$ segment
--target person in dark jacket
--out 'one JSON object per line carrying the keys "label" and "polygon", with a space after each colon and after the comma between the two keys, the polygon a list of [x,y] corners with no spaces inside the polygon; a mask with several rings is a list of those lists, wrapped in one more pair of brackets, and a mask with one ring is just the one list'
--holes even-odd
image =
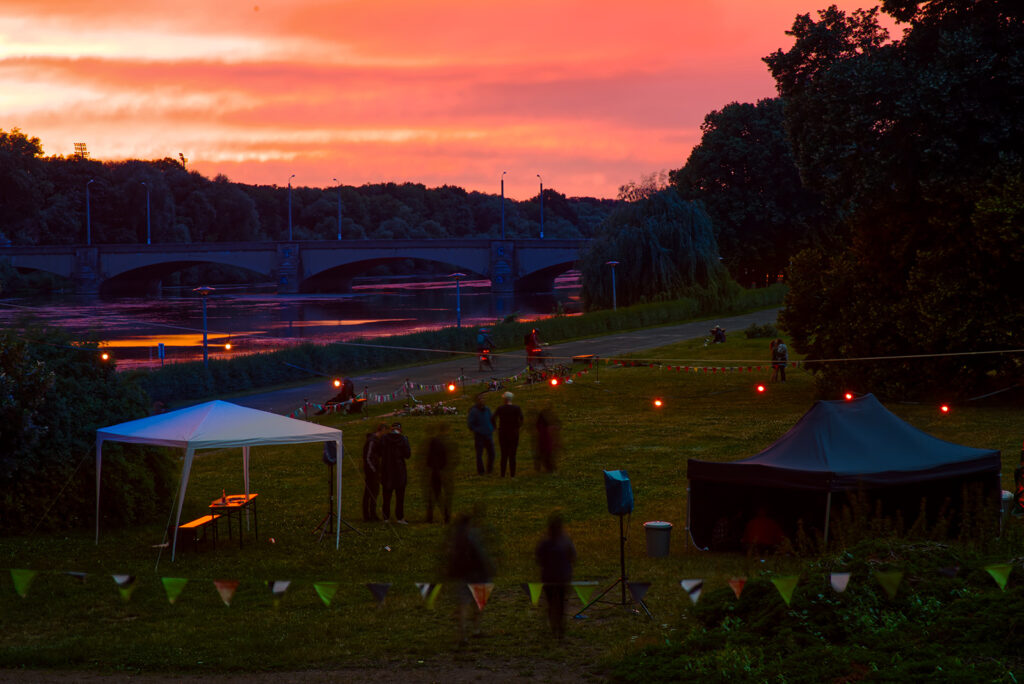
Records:
{"label": "person in dark jacket", "polygon": [[541,570],[541,578],[548,611],[548,621],[554,635],[559,640],[564,639],[565,623],[565,610],[567,591],[572,581],[572,567],[576,559],[576,552],[573,543],[564,530],[564,524],[561,514],[556,512],[549,517],[546,536],[537,546],[535,555]]}
{"label": "person in dark jacket", "polygon": [[392,495],[395,495],[395,522],[402,524],[407,524],[404,514],[404,500],[407,483],[407,471],[406,462],[411,456],[411,448],[408,440],[402,433],[400,423],[393,423],[390,431],[381,438],[382,465],[383,509],[383,520],[390,521],[390,507]]}
{"label": "person in dark jacket", "polygon": [[491,582],[495,571],[494,564],[484,544],[484,536],[478,522],[478,516],[459,514],[451,527],[445,543],[445,577],[453,586],[453,592],[458,602],[457,624],[459,644],[466,644],[467,626],[471,612],[473,615],[474,633],[479,634],[480,611],[475,609],[475,600],[469,585]]}
{"label": "person in dark jacket", "polygon": [[512,392],[505,392],[503,396],[504,404],[494,411],[491,423],[497,427],[501,459],[500,464],[500,475],[504,478],[507,466],[510,477],[514,477],[516,470],[516,455],[518,446],[520,430],[524,420],[523,412],[520,407],[511,403],[514,396]]}
{"label": "person in dark jacket", "polygon": [[362,455],[362,464],[364,476],[364,491],[362,499],[362,510],[363,520],[367,522],[381,520],[377,513],[377,501],[379,497],[381,484],[382,454],[381,438],[388,432],[386,423],[380,423],[374,432],[366,434]]}
{"label": "person in dark jacket", "polygon": [[478,474],[484,474],[485,470],[482,454],[486,450],[488,457],[486,465],[486,473],[493,472],[495,454],[492,434],[494,429],[491,411],[486,405],[483,392],[476,396],[476,403],[469,410],[467,414],[467,425],[473,434],[477,468]]}

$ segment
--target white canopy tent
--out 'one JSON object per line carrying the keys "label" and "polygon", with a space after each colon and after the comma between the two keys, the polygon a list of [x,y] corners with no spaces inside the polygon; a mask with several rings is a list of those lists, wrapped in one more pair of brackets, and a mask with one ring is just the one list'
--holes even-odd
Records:
{"label": "white canopy tent", "polygon": [[[119,424],[97,430],[96,447],[96,544],[99,538],[100,486],[103,441],[112,441],[184,448],[184,462],[179,489],[175,522],[175,532],[172,548],[172,562],[176,551],[177,533],[194,455],[196,450],[242,447],[245,495],[249,494],[249,447],[256,445],[273,445],[318,442],[335,442],[338,456],[342,454],[342,431],[335,429],[217,400],[179,410]],[[336,520],[341,520],[342,467],[336,468]],[[340,547],[340,524],[336,536],[336,548]]]}

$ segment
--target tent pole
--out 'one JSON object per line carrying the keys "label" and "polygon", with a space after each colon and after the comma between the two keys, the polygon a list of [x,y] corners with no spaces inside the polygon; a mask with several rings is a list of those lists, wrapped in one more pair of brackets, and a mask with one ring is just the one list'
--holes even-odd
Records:
{"label": "tent pole", "polygon": [[827,494],[826,503],[825,521],[824,538],[824,543],[827,549],[829,531],[830,521],[830,514],[832,494],[830,490]]}
{"label": "tent pole", "polygon": [[342,520],[341,515],[342,479],[343,453],[342,437],[338,437],[336,441],[338,459],[336,474],[336,535],[336,550],[340,548],[340,529]]}
{"label": "tent pole", "polygon": [[102,457],[102,444],[103,440],[97,437],[96,448],[96,534],[95,543],[98,547],[99,529],[100,503],[100,481]]}
{"label": "tent pole", "polygon": [[190,471],[194,455],[194,450],[190,447],[186,449],[183,467],[183,472],[181,477],[174,530],[174,536],[172,542],[172,563],[175,559],[176,551],[176,545],[178,537],[178,532]]}
{"label": "tent pole", "polygon": [[[248,501],[250,490],[250,476],[249,459],[250,453],[249,446],[243,446],[243,467],[244,493],[246,497],[246,501]],[[246,506],[246,528],[250,529],[251,512],[248,506]]]}

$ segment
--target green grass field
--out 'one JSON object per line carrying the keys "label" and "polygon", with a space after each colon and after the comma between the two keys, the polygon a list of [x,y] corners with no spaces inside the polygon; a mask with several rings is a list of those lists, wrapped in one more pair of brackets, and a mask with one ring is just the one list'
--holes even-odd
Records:
{"label": "green grass field", "polygon": [[[768,571],[799,572],[808,559],[780,558],[757,564],[741,555],[703,553],[685,545],[686,459],[731,460],[753,455],[785,433],[815,400],[812,378],[802,369],[790,369],[788,381],[758,395],[753,385],[767,380],[770,371],[698,373],[648,367],[599,367],[566,385],[512,387],[527,416],[550,402],[562,422],[563,447],[556,474],[535,473],[529,436],[522,435],[517,478],[477,477],[465,417],[472,395],[420,397],[427,402],[450,398],[460,411],[456,416],[400,418],[415,450],[406,503],[408,526],[361,523],[359,455],[365,432],[401,404],[371,407],[368,419],[327,417],[323,423],[345,430],[343,515],[362,535],[342,527],[340,550],[310,532],[326,512],[327,476],[319,445],[252,448],[251,477],[260,501],[260,536],[240,548],[223,534],[217,550],[184,551],[173,564],[169,553],[153,547],[162,541],[163,520],[150,526],[103,530],[97,547],[91,531],[0,539],[0,667],[207,672],[414,665],[454,656],[484,663],[513,663],[517,674],[529,676],[529,662],[551,660],[597,671],[647,645],[662,643],[685,625],[691,605],[678,580],[703,577],[708,591],[726,586],[729,577]],[[413,583],[437,581],[444,526],[424,523],[425,506],[416,451],[430,425],[448,421],[458,439],[461,459],[455,488],[455,511],[483,507],[499,569],[494,592],[481,617],[484,636],[464,651],[457,651],[450,593],[443,590],[435,610],[426,608]],[[533,553],[550,511],[562,509],[579,554],[575,579],[610,584],[619,574],[618,520],[606,512],[602,469],[627,469],[637,500],[628,528],[627,563],[630,579],[652,582],[647,598],[654,620],[616,604],[588,609],[586,619],[570,620],[566,642],[554,646],[547,637],[542,608],[532,607],[520,584],[538,579]],[[894,405],[888,407],[913,425],[944,439],[972,446],[1000,449],[1004,456],[1003,487],[1009,489],[1020,438],[1017,407],[958,407],[942,416],[933,405]],[[745,340],[735,334],[727,344],[707,347],[698,339],[636,355],[673,365],[749,366],[767,357],[767,340]],[[184,517],[198,517],[222,489],[235,494],[242,490],[240,450],[199,453],[193,467]],[[642,523],[650,519],[674,523],[670,557],[647,558]],[[15,594],[9,568],[40,570],[25,599]],[[175,604],[168,603],[160,577],[188,577],[189,583]],[[138,587],[128,602],[121,600],[111,574],[135,574]],[[239,590],[228,608],[212,586],[217,579],[238,579]],[[315,595],[313,582],[337,581],[341,585],[329,608]],[[391,582],[388,598],[378,607],[365,583]],[[276,607],[266,581],[289,580],[293,583]],[[89,573],[83,581],[63,574],[63,570]]]}

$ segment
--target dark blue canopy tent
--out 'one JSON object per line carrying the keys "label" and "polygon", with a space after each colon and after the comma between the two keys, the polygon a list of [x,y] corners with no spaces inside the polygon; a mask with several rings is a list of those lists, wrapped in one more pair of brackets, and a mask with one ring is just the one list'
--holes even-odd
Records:
{"label": "dark blue canopy tent", "polygon": [[[818,401],[784,436],[754,457],[732,462],[716,462],[688,459],[688,528],[697,547],[712,547],[713,536],[721,536],[722,524],[751,518],[756,507],[766,507],[791,535],[799,519],[810,529],[822,530],[827,541],[833,494],[865,491],[885,497],[888,509],[916,513],[924,496],[933,503],[959,497],[964,483],[982,482],[984,495],[994,497],[993,511],[998,510],[1001,464],[1000,451],[956,445],[924,433],[887,410],[871,393],[849,401]],[[719,535],[712,534],[718,524]]]}

